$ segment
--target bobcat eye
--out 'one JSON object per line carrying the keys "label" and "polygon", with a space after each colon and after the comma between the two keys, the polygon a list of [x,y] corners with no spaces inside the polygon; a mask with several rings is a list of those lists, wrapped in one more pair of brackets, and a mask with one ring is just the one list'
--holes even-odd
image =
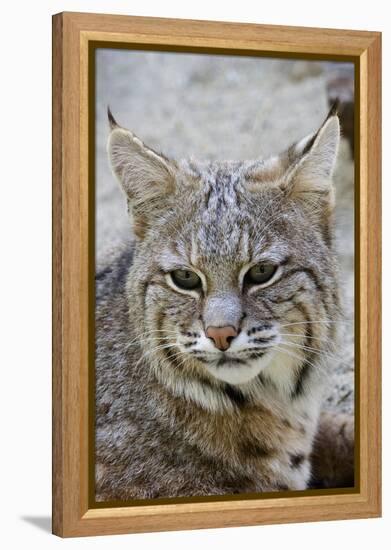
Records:
{"label": "bobcat eye", "polygon": [[170,272],[171,278],[175,285],[182,289],[191,290],[201,287],[201,279],[194,271],[178,269]]}
{"label": "bobcat eye", "polygon": [[273,277],[277,270],[277,266],[270,264],[257,264],[248,271],[245,276],[245,282],[252,285],[259,284],[263,284],[269,281]]}

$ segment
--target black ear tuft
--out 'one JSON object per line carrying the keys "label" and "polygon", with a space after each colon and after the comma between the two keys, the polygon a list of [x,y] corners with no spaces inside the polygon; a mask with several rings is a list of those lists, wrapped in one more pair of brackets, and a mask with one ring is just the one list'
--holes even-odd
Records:
{"label": "black ear tuft", "polygon": [[119,126],[113,116],[109,106],[108,105],[107,110],[108,119],[110,127],[112,130],[119,127]]}
{"label": "black ear tuft", "polygon": [[340,100],[337,98],[336,98],[331,107],[327,117],[326,120],[333,116],[338,116],[339,114],[340,104]]}
{"label": "black ear tuft", "polygon": [[324,120],[323,124],[317,132],[313,134],[312,138],[310,139],[304,148],[301,154],[305,154],[309,152],[314,144],[320,132],[327,122],[328,120],[334,116],[337,116],[339,119],[339,114],[340,102],[338,98],[336,98],[331,107],[328,114]]}

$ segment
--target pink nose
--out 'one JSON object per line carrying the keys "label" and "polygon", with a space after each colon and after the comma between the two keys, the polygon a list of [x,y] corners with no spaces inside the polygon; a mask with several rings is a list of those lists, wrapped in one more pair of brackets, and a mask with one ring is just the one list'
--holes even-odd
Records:
{"label": "pink nose", "polygon": [[224,351],[228,349],[232,340],[237,336],[238,332],[233,326],[229,325],[224,327],[215,327],[211,326],[207,328],[206,333],[207,337],[213,340],[214,344],[219,350]]}

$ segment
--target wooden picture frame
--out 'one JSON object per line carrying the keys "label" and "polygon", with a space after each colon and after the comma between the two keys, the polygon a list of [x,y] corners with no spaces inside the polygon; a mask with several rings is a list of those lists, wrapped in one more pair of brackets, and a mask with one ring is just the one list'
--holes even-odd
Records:
{"label": "wooden picture frame", "polygon": [[[53,388],[53,533],[61,537],[268,524],[277,523],[377,517],[381,514],[380,365],[380,289],[381,101],[381,34],[376,32],[288,27],[74,13],[61,13],[53,17]],[[92,153],[89,137],[92,127],[89,106],[93,46],[112,43],[132,44],[136,48],[173,51],[240,52],[250,55],[320,59],[344,59],[354,63],[356,88],[356,132],[355,137],[356,183],[356,333],[359,337],[356,349],[359,365],[356,374],[357,481],[353,491],[306,491],[299,495],[215,500],[204,502],[176,502],[117,507],[91,507],[89,455],[94,441],[90,420],[91,384],[89,368],[94,341],[91,307],[94,293],[89,276],[93,259],[91,228],[93,218],[89,205],[94,183],[94,174],[89,159]]]}

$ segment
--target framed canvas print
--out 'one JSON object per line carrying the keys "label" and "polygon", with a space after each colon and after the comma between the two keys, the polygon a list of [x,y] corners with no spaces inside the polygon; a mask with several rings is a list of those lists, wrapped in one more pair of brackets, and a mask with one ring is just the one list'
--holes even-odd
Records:
{"label": "framed canvas print", "polygon": [[375,32],[287,27],[71,13],[61,13],[53,17],[53,530],[60,537],[370,517],[380,516],[380,187],[381,129],[380,124],[381,36]]}

